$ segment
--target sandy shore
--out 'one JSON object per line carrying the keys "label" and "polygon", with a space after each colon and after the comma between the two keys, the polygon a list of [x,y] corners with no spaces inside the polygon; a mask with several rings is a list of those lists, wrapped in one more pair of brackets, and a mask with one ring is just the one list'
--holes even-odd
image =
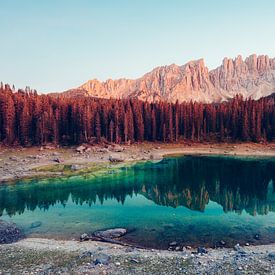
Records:
{"label": "sandy shore", "polygon": [[[98,145],[94,146],[84,145],[85,149],[82,153],[76,152],[77,147],[63,148],[57,148],[52,146],[23,148],[14,148],[0,147],[0,182],[13,181],[17,179],[44,176],[49,177],[67,175],[72,175],[96,170],[103,169],[111,165],[117,165],[113,162],[110,162],[110,158],[126,163],[152,159],[157,160],[166,155],[175,154],[188,154],[192,155],[199,154],[208,154],[242,156],[250,156],[275,157],[275,143],[261,144],[249,143],[229,144],[225,143],[217,144],[191,144],[187,143],[177,144],[146,143],[140,144],[113,146],[109,145],[101,146]],[[69,168],[73,165],[72,169]]]}
{"label": "sandy shore", "polygon": [[218,249],[210,249],[205,253],[202,254],[192,249],[188,249],[178,252],[151,250],[146,250],[105,243],[90,241],[85,242],[71,241],[61,241],[33,238],[28,238],[13,244],[7,245],[0,245],[0,274],[274,274],[275,254],[275,244],[249,247],[240,247],[237,249],[230,249],[226,248]]}

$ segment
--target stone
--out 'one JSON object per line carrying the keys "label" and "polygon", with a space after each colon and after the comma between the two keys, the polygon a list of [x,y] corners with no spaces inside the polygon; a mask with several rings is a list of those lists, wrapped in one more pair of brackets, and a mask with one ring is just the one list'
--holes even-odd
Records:
{"label": "stone", "polygon": [[111,259],[109,255],[101,253],[97,255],[94,261],[95,266],[96,265],[100,264],[104,265],[108,265],[110,260]]}
{"label": "stone", "polygon": [[97,150],[99,151],[98,152],[104,153],[108,153],[110,151],[106,148],[101,148]]}
{"label": "stone", "polygon": [[82,233],[84,234],[81,234],[80,239],[81,243],[83,241],[88,241],[90,239],[87,233]]}
{"label": "stone", "polygon": [[203,254],[207,254],[208,252],[208,250],[206,248],[202,247],[198,247],[197,249],[197,253]]}
{"label": "stone", "polygon": [[76,149],[77,152],[81,154],[84,153],[84,152],[86,148],[86,146],[82,145],[80,147],[79,145]]}
{"label": "stone", "polygon": [[43,148],[46,149],[51,150],[55,149],[55,147],[48,145],[47,145]]}
{"label": "stone", "polygon": [[139,262],[139,260],[135,258],[131,258],[130,262],[133,263],[138,264]]}
{"label": "stone", "polygon": [[31,224],[30,228],[32,229],[40,227],[42,224],[42,222],[40,221],[36,221],[32,223]]}
{"label": "stone", "polygon": [[89,153],[93,150],[91,148],[87,148],[85,151],[85,153]]}
{"label": "stone", "polygon": [[222,240],[218,243],[220,243],[220,245],[224,246],[226,243]]}
{"label": "stone", "polygon": [[238,252],[240,254],[241,254],[245,255],[246,253],[242,247],[238,244],[237,243],[234,247],[234,250]]}
{"label": "stone", "polygon": [[56,157],[56,158],[53,159],[53,161],[58,163],[62,163],[65,161],[61,158]]}
{"label": "stone", "polygon": [[0,220],[0,244],[6,244],[15,242],[23,238],[23,232],[17,227],[15,223]]}
{"label": "stone", "polygon": [[77,171],[82,169],[83,167],[77,164],[73,164],[72,166],[71,164],[71,170],[73,171]]}
{"label": "stone", "polygon": [[275,252],[271,252],[268,254],[268,258],[273,261],[275,261]]}
{"label": "stone", "polygon": [[93,233],[93,236],[97,237],[102,238],[110,239],[117,238],[124,236],[126,233],[127,235],[127,229],[123,228],[113,228],[115,229],[110,229],[101,231],[97,231]]}
{"label": "stone", "polygon": [[11,160],[14,161],[19,161],[19,160],[16,156],[12,156],[8,158]]}
{"label": "stone", "polygon": [[119,162],[123,162],[124,160],[125,159],[120,156],[110,155],[109,157],[109,161],[115,163]]}
{"label": "stone", "polygon": [[132,247],[127,247],[125,250],[125,252],[130,253],[128,252],[133,252],[135,249]]}
{"label": "stone", "polygon": [[177,242],[175,241],[171,242],[170,241],[169,246],[176,246],[177,244]]}
{"label": "stone", "polygon": [[93,252],[89,251],[85,251],[81,253],[79,257],[80,259],[90,257],[93,255]]}

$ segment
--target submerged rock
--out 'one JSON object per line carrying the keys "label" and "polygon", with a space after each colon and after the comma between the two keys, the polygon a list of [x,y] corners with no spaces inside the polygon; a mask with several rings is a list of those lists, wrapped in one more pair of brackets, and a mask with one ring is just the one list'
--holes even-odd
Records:
{"label": "submerged rock", "polygon": [[42,224],[42,222],[40,221],[36,221],[32,223],[30,227],[32,229],[40,227]]}
{"label": "submerged rock", "polygon": [[127,229],[123,228],[113,228],[115,229],[110,229],[102,231],[97,231],[93,233],[93,236],[100,238],[104,238],[109,239],[118,238],[125,235],[127,233]]}
{"label": "submerged rock", "polygon": [[0,220],[0,244],[5,244],[15,242],[23,238],[23,234],[21,230],[13,223]]}

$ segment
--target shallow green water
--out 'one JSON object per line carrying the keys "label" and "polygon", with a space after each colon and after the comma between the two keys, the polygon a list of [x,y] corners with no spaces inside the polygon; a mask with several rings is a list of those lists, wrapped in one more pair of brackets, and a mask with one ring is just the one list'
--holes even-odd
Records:
{"label": "shallow green water", "polygon": [[[220,240],[224,240],[228,246],[238,243],[262,243],[275,242],[275,158],[264,159],[250,158],[206,156],[169,157],[158,163],[147,162],[106,172],[106,175],[98,177],[92,176],[34,181],[30,183],[19,182],[14,185],[6,185],[0,186],[0,214],[2,219],[15,221],[22,228],[27,236],[40,236],[67,239],[78,238],[80,233],[115,227],[125,227],[134,230],[126,236],[125,241],[151,247],[167,248],[170,241],[177,241],[185,245],[205,245],[212,246],[218,244]],[[259,241],[254,238],[255,234],[260,236]]]}

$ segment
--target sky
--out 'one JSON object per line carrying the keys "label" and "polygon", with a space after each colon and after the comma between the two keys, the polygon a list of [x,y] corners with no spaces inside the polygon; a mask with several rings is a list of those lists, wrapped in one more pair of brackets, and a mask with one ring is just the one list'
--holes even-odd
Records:
{"label": "sky", "polygon": [[211,69],[220,65],[225,56],[233,58],[239,54],[245,57],[253,53],[266,54],[275,58],[275,0],[269,0],[88,0],[0,0],[0,81],[14,85],[18,88],[24,88],[28,86],[41,92],[63,91],[70,88],[77,87],[90,79],[105,80],[109,78],[136,78],[158,66],[175,63],[181,65],[191,60],[204,58],[206,65]]}

